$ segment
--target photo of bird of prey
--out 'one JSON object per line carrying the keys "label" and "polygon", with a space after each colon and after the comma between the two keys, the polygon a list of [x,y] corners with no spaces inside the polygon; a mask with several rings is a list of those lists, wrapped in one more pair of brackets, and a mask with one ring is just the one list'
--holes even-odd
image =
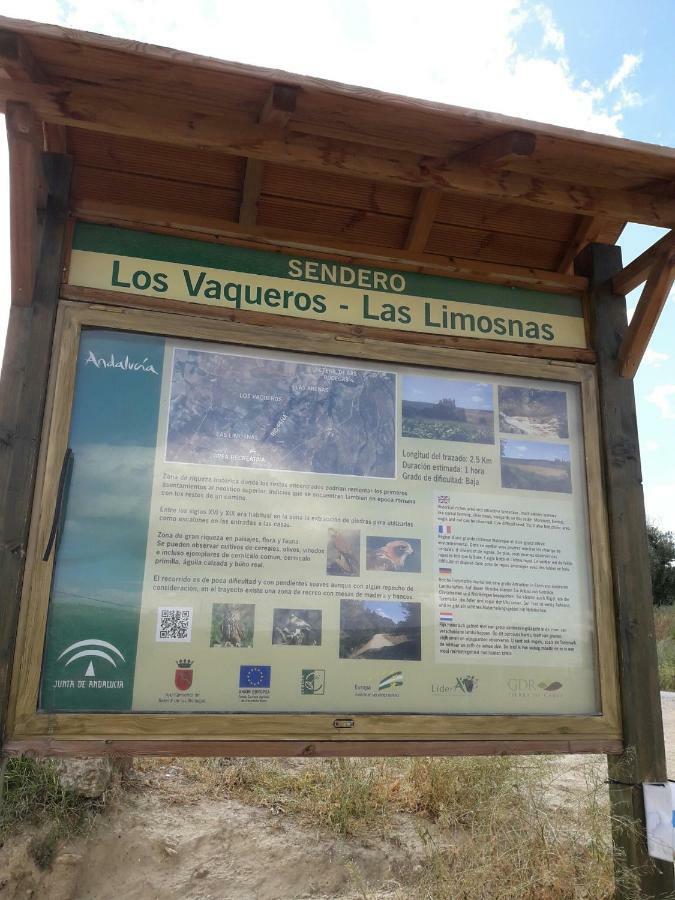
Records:
{"label": "photo of bird of prey", "polygon": [[210,646],[217,646],[234,648],[249,647],[253,646],[255,604],[235,604],[215,603],[212,607],[212,616]]}
{"label": "photo of bird of prey", "polygon": [[421,540],[416,538],[366,536],[366,569],[372,571],[383,571],[413,573],[419,573],[421,569]]}
{"label": "photo of bird of prey", "polygon": [[352,529],[340,529],[332,527],[328,529],[326,573],[332,576],[345,576],[358,577],[360,573],[360,531]]}
{"label": "photo of bird of prey", "polygon": [[322,614],[321,610],[297,609],[274,609],[272,643],[296,646],[319,646],[321,642],[321,626]]}

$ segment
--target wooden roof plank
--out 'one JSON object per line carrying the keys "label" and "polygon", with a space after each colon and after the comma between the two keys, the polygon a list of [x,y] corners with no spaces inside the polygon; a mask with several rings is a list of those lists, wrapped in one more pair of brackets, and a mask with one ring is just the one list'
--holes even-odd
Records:
{"label": "wooden roof plank", "polygon": [[237,221],[240,197],[238,188],[217,188],[212,186],[186,183],[158,177],[154,178],[128,173],[117,173],[77,165],[73,172],[71,193],[74,204],[81,201],[94,202],[109,200],[112,196],[121,204],[137,204],[140,197],[147,208],[174,208],[178,213],[199,212],[211,217],[218,216],[223,220]]}
{"label": "wooden roof plank", "polygon": [[75,128],[68,128],[69,149],[75,160],[75,164],[103,170],[134,175],[157,177],[189,184],[206,185],[240,191],[245,163],[242,158],[209,149],[195,149],[187,150],[183,147],[130,137],[106,134]]}
{"label": "wooden roof plank", "polygon": [[675,248],[666,253],[653,265],[637,306],[619,349],[618,362],[620,375],[626,378],[633,378],[643,357],[671,289],[675,281]]}
{"label": "wooden roof plank", "polygon": [[42,120],[101,131],[145,137],[150,126],[160,141],[194,147],[205,146],[233,154],[273,160],[371,179],[450,190],[555,210],[668,226],[675,224],[675,198],[662,198],[635,192],[612,191],[535,178],[506,171],[491,172],[464,164],[453,164],[441,169],[425,166],[424,160],[413,155],[385,151],[364,153],[363,146],[337,143],[306,136],[280,137],[267,125],[239,123],[224,115],[200,114],[171,102],[149,101],[141,95],[114,91],[104,92],[82,85],[65,91],[54,88],[9,82],[0,84],[0,99],[27,99],[35,104],[36,111]]}
{"label": "wooden roof plank", "polygon": [[588,279],[535,268],[504,264],[499,266],[478,260],[469,260],[449,255],[413,252],[402,249],[371,246],[360,242],[293,229],[257,225],[253,227],[244,226],[200,213],[182,212],[171,209],[152,209],[131,204],[120,204],[104,200],[94,201],[79,198],[74,204],[73,215],[94,221],[164,229],[174,229],[226,239],[242,240],[273,247],[289,247],[321,256],[338,254],[371,266],[375,262],[385,266],[511,286],[527,287],[548,292],[579,296],[587,287]]}
{"label": "wooden roof plank", "polygon": [[218,74],[222,87],[230,79],[236,78],[253,83],[267,84],[278,82],[297,86],[306,94],[315,94],[321,98],[334,97],[366,107],[376,106],[389,112],[396,108],[400,113],[397,125],[403,124],[403,118],[410,112],[420,113],[430,122],[436,121],[447,132],[450,124],[456,122],[471,125],[480,131],[490,127],[498,131],[524,129],[549,138],[568,142],[573,146],[613,151],[629,160],[634,159],[638,169],[648,160],[663,160],[670,168],[675,162],[675,149],[536,122],[532,122],[485,111],[472,110],[431,101],[422,100],[296,74],[207,57],[143,43],[1,16],[0,27],[27,36],[34,51],[39,47],[40,56],[48,50],[67,65],[69,59],[88,56],[91,70],[97,53],[104,52],[120,55],[120,65],[127,68],[132,58],[139,73],[180,73],[183,80],[198,72],[212,72]]}

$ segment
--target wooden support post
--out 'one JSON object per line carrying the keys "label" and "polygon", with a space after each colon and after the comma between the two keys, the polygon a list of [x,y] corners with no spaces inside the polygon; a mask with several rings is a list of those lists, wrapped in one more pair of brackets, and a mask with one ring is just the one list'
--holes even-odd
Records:
{"label": "wooden support post", "polygon": [[599,383],[602,452],[607,501],[618,634],[621,699],[625,752],[608,758],[617,883],[616,896],[625,900],[638,897],[669,898],[674,886],[672,864],[652,860],[647,853],[642,783],[667,779],[655,639],[650,572],[633,382],[619,376],[618,353],[627,325],[625,297],[613,293],[612,279],[621,269],[621,250],[615,246],[591,244],[577,258],[575,271],[589,277],[593,336]]}
{"label": "wooden support post", "polygon": [[30,305],[33,291],[38,241],[38,199],[41,193],[40,186],[39,156],[43,139],[41,127],[29,106],[22,103],[8,103],[6,113],[10,184],[11,271],[11,302],[15,305]]}
{"label": "wooden support post", "polygon": [[0,583],[2,587],[0,594],[0,747],[4,737],[9,686],[36,470],[56,313],[61,279],[72,160],[65,156],[42,154],[48,193],[39,264],[31,305],[16,305],[11,308],[1,383],[0,402]]}

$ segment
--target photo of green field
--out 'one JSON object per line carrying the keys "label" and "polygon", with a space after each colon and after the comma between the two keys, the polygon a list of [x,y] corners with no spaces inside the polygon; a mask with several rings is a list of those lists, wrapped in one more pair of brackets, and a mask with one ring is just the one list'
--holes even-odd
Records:
{"label": "photo of green field", "polygon": [[450,379],[419,376],[404,376],[403,380],[402,419],[402,436],[409,438],[491,444],[495,443],[494,428],[493,390],[491,385]]}
{"label": "photo of green field", "polygon": [[570,453],[568,445],[528,441],[502,440],[500,445],[501,479],[502,487],[527,490],[550,491],[564,493],[572,493]]}

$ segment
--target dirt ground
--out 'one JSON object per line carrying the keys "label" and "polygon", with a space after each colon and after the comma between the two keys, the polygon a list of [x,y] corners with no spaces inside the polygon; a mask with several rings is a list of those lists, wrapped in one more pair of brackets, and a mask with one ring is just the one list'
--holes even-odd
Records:
{"label": "dirt ground", "polygon": [[[61,847],[51,869],[40,871],[28,853],[29,834],[8,840],[0,850],[0,900],[179,900],[298,900],[311,897],[317,900],[395,900],[415,896],[405,889],[422,867],[429,838],[442,845],[447,835],[422,833],[412,816],[393,815],[385,843],[373,837],[346,838],[298,825],[279,810],[249,806],[236,801],[207,799],[187,793],[181,785],[179,767],[167,765],[151,776],[176,782],[172,789],[132,791],[97,819],[90,834]],[[562,802],[583,787],[581,770],[590,763],[603,778],[607,761],[599,757],[561,757],[557,791]],[[675,693],[663,693],[662,703],[669,772],[675,776]]]}

